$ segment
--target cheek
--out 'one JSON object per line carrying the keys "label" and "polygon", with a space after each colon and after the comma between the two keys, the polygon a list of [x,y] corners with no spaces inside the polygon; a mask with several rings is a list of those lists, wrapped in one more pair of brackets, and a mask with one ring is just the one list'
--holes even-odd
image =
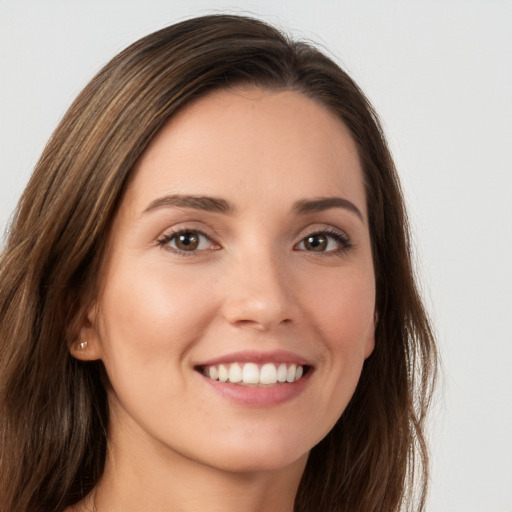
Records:
{"label": "cheek", "polygon": [[338,279],[325,280],[323,287],[317,286],[311,290],[309,303],[312,314],[316,319],[315,323],[322,334],[322,337],[332,351],[346,351],[358,354],[361,350],[366,353],[368,343],[372,346],[374,330],[375,287],[372,271],[349,272]]}
{"label": "cheek", "polygon": [[[137,358],[137,363],[146,363],[142,367],[164,361],[175,361],[181,359],[195,339],[199,337],[209,318],[214,314],[212,302],[205,289],[196,285],[201,279],[187,279],[187,275],[172,273],[167,268],[159,269],[149,265],[144,268],[127,271],[117,268],[110,278],[109,285],[102,297],[100,331],[106,365],[115,363],[123,354],[125,358]],[[164,355],[173,357],[159,358]]]}
{"label": "cheek", "polygon": [[[103,361],[113,389],[110,399],[111,406],[117,411],[128,411],[128,417],[133,418],[140,424],[145,424],[148,418],[155,418],[155,410],[163,411],[163,404],[180,404],[180,410],[187,411],[182,401],[187,392],[187,355],[194,346],[209,322],[214,310],[213,302],[204,287],[197,285],[205,281],[189,279],[185,272],[170,272],[169,267],[160,268],[156,265],[146,265],[126,272],[119,264],[115,271],[111,273],[108,287],[104,291],[101,302],[99,332]],[[166,416],[162,413],[162,422]]]}
{"label": "cheek", "polygon": [[347,406],[356,388],[365,359],[373,347],[375,290],[373,278],[373,273],[363,269],[361,272],[340,272],[336,279],[316,280],[316,286],[303,287],[310,299],[303,302],[304,318],[304,326],[310,325],[314,329],[311,336],[321,348],[322,357],[318,368],[317,377],[322,392],[312,402],[308,417],[303,423],[303,428],[308,428],[312,436],[320,432],[323,437],[332,428]]}

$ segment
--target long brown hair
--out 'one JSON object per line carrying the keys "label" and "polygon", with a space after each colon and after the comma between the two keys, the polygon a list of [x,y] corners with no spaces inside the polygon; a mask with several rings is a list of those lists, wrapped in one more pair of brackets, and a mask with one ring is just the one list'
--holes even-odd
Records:
{"label": "long brown hair", "polygon": [[429,466],[423,427],[436,371],[436,353],[433,335],[413,277],[407,219],[398,179],[377,116],[365,96],[345,72],[311,45],[294,41],[260,20],[238,16],[214,15],[187,20],[140,39],[109,62],[75,100],[51,138],[20,201],[0,263],[0,511],[5,512],[60,511],[84,498],[98,482],[104,467],[108,428],[108,407],[105,389],[106,376],[101,362],[83,363],[70,356],[69,346],[76,341],[78,326],[100,287],[100,271],[111,224],[134,164],[162,125],[182,106],[211,90],[242,84],[298,91],[327,107],[345,123],[357,144],[364,174],[377,288],[376,308],[377,322],[375,351],[366,361],[354,397],[332,431],[311,452],[295,503],[295,512],[394,512],[414,500],[416,512],[423,510]]}

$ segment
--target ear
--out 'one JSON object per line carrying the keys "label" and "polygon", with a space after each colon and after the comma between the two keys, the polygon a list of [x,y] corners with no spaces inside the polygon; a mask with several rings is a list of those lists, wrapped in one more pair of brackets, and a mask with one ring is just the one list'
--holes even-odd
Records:
{"label": "ear", "polygon": [[92,361],[100,359],[102,354],[101,347],[101,341],[97,325],[97,320],[98,314],[96,303],[87,313],[86,315],[80,323],[78,338],[74,340],[73,344],[69,348],[71,355],[77,359],[84,361]]}

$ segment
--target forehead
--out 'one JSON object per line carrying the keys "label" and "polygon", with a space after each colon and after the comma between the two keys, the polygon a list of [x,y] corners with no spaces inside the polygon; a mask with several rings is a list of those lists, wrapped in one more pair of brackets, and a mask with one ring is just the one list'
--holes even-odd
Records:
{"label": "forehead", "polygon": [[254,191],[262,201],[284,200],[297,201],[306,196],[350,195],[364,209],[365,199],[361,168],[357,148],[349,131],[341,121],[325,107],[298,92],[290,90],[270,90],[252,87],[214,91],[188,105],[168,121],[152,141],[137,163],[126,198],[134,207],[140,210],[159,193],[196,194],[242,198]]}

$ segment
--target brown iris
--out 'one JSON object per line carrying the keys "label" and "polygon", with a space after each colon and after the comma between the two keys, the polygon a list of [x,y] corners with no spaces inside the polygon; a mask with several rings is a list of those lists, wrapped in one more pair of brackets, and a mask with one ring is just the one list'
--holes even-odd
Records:
{"label": "brown iris", "polygon": [[312,235],[304,238],[304,246],[306,250],[318,252],[322,252],[326,250],[328,244],[328,240],[326,236],[322,235]]}
{"label": "brown iris", "polygon": [[179,250],[188,251],[192,251],[197,249],[200,241],[197,233],[190,231],[186,232],[176,235],[175,242],[176,246]]}

